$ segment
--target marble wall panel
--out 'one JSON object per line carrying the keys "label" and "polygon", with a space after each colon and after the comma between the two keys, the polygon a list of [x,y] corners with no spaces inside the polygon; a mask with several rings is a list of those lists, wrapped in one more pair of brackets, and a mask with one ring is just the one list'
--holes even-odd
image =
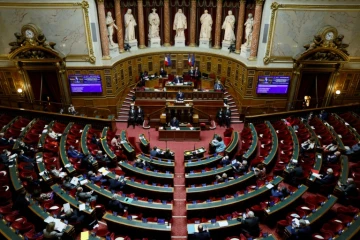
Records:
{"label": "marble wall panel", "polygon": [[348,51],[351,57],[356,57],[360,56],[360,45],[358,44],[360,41],[360,10],[358,9],[353,11],[349,10],[313,10],[309,9],[303,10],[287,10],[279,9],[277,15],[272,47],[271,56],[289,56],[291,57],[303,52],[305,50],[302,46],[309,43],[313,40],[313,36],[326,26],[331,26],[336,28],[339,34],[343,34],[345,36],[343,42],[349,44]]}
{"label": "marble wall panel", "polygon": [[81,7],[75,6],[71,8],[57,8],[55,3],[54,8],[42,8],[41,5],[29,8],[21,6],[13,7],[15,8],[3,7],[0,3],[0,27],[1,31],[0,46],[0,55],[4,55],[9,53],[10,49],[9,43],[15,40],[14,33],[16,32],[20,32],[23,25],[30,23],[32,23],[41,28],[48,41],[57,43],[56,44],[55,48],[60,51],[66,56],[73,55],[87,55],[88,53],[87,41],[83,11]]}

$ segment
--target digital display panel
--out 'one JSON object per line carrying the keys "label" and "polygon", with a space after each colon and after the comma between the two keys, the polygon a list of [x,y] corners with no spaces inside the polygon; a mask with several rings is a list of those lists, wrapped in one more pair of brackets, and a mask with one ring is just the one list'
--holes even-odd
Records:
{"label": "digital display panel", "polygon": [[256,91],[257,94],[287,94],[288,92],[289,85],[290,81],[290,77],[288,76],[259,76],[258,79],[258,83]]}
{"label": "digital display panel", "polygon": [[89,75],[82,75],[78,74],[80,75],[69,75],[70,89],[72,93],[102,93],[102,86],[101,77],[102,76],[93,74]]}

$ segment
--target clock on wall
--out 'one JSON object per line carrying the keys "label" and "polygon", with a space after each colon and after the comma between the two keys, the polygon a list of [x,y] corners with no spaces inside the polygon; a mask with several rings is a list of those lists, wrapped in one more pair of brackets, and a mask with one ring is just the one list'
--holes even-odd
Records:
{"label": "clock on wall", "polygon": [[327,42],[334,41],[335,37],[336,39],[338,35],[337,29],[333,27],[329,26],[328,26],[324,27],[324,28],[320,30],[319,34],[320,34],[324,42],[325,41],[329,41]]}
{"label": "clock on wall", "polygon": [[34,41],[42,32],[35,24],[30,23],[25,25],[24,25],[21,30],[23,37],[30,42]]}

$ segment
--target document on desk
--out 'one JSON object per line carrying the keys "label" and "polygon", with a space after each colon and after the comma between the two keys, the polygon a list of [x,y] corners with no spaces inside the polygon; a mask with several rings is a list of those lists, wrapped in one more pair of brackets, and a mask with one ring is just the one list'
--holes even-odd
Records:
{"label": "document on desk", "polygon": [[84,203],[79,205],[79,210],[81,211],[85,210],[86,206]]}
{"label": "document on desk", "polygon": [[320,174],[316,173],[313,172],[312,175],[317,178],[320,178],[322,176]]}
{"label": "document on desk", "polygon": [[269,189],[271,189],[275,186],[274,185],[270,183],[265,186]]}
{"label": "document on desk", "polygon": [[79,180],[77,177],[73,177],[70,182],[72,184],[76,186],[78,184]]}
{"label": "document on desk", "polygon": [[89,238],[89,231],[84,231],[86,232],[81,232],[80,240],[88,240]]}
{"label": "document on desk", "polygon": [[62,230],[64,229],[68,226],[59,219],[54,219],[55,221],[54,220],[55,224],[55,230],[59,231],[60,232],[64,231]]}
{"label": "document on desk", "polygon": [[51,216],[47,217],[45,220],[44,218],[44,222],[48,223],[53,222],[54,222],[54,219],[56,219]]}
{"label": "document on desk", "polygon": [[180,128],[176,128],[176,130],[180,130]]}
{"label": "document on desk", "polygon": [[216,222],[218,223],[220,227],[228,226],[228,224],[229,226],[228,221],[224,220],[225,221],[220,221]]}
{"label": "document on desk", "polygon": [[69,210],[71,210],[70,205],[69,203],[65,203],[64,205],[63,203],[63,210],[65,213]]}
{"label": "document on desk", "polygon": [[171,130],[175,130],[177,128],[175,127],[170,127]]}

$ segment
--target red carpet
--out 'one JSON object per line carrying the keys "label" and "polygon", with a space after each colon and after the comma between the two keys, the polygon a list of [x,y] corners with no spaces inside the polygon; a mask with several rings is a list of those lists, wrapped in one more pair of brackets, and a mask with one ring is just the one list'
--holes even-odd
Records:
{"label": "red carpet", "polygon": [[[187,223],[186,200],[185,171],[184,164],[184,150],[191,150],[195,148],[204,147],[208,150],[209,143],[212,139],[215,133],[222,136],[225,129],[224,127],[220,128],[219,127],[214,130],[202,131],[201,134],[201,141],[197,142],[190,141],[188,142],[181,142],[163,141],[158,141],[158,132],[154,128],[148,129],[144,129],[140,126],[136,126],[135,129],[129,128],[127,131],[128,137],[131,141],[132,144],[136,144],[136,150],[138,150],[139,142],[138,138],[140,133],[144,133],[150,142],[150,147],[156,146],[159,148],[164,149],[168,148],[175,152],[174,185],[174,192],[173,197],[174,201],[172,215],[172,227],[171,231],[172,239],[187,239]],[[117,134],[119,134],[122,129],[126,129],[127,123],[117,122]],[[243,123],[232,124],[233,130],[240,132],[243,127]]]}

